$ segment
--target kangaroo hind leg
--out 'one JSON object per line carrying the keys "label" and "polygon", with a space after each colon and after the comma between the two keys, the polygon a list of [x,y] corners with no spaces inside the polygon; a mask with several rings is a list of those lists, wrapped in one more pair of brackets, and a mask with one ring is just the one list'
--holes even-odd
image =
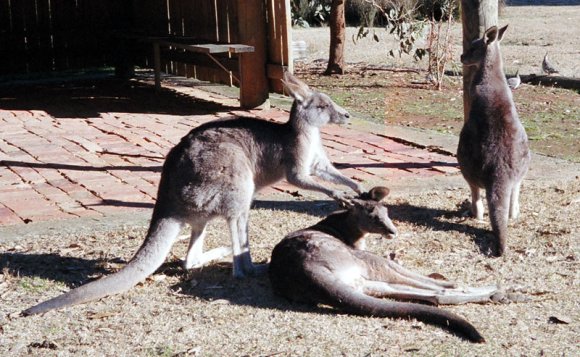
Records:
{"label": "kangaroo hind leg", "polygon": [[480,188],[477,185],[469,184],[471,192],[471,199],[472,197],[471,206],[471,212],[473,217],[480,221],[483,221],[484,209],[483,201]]}
{"label": "kangaroo hind leg", "polygon": [[402,300],[415,300],[426,301],[438,305],[453,305],[467,303],[478,303],[490,301],[491,296],[499,290],[496,286],[491,286],[476,288],[471,287],[443,289],[419,288],[402,284],[392,284],[379,281],[366,281],[363,286],[363,290],[365,294],[379,298],[383,298],[387,297]]}
{"label": "kangaroo hind leg", "polygon": [[521,181],[520,181],[516,183],[512,189],[510,197],[509,219],[514,219],[514,220],[518,218],[520,212],[519,197],[520,195]]}
{"label": "kangaroo hind leg", "polygon": [[233,275],[237,278],[243,278],[248,275],[260,275],[267,272],[267,265],[255,265],[253,264],[250,252],[248,232],[248,226],[249,208],[248,211],[243,212],[234,217],[227,218],[228,223],[231,232],[233,252]]}
{"label": "kangaroo hind leg", "polygon": [[221,247],[213,249],[204,253],[203,248],[207,222],[203,221],[204,222],[198,222],[192,223],[191,228],[192,230],[188,250],[184,262],[184,267],[186,270],[195,268],[199,268],[212,261],[220,259],[232,254],[232,251],[230,247]]}
{"label": "kangaroo hind leg", "polygon": [[412,271],[395,262],[394,260],[375,255],[369,252],[357,250],[353,252],[357,257],[365,262],[367,266],[372,268],[367,269],[368,279],[374,281],[379,281],[391,284],[397,284],[422,289],[426,289],[434,291],[441,291],[445,288],[452,288],[456,286],[455,282],[434,279]]}
{"label": "kangaroo hind leg", "polygon": [[401,265],[390,259],[387,262],[389,268],[401,275],[415,282],[417,287],[433,287],[438,289],[443,288],[456,288],[456,283],[451,281],[434,279],[412,271],[406,268]]}

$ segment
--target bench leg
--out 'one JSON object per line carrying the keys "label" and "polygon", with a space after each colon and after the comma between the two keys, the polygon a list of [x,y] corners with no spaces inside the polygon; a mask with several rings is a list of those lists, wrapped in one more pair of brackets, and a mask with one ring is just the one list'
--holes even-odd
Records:
{"label": "bench leg", "polygon": [[154,42],[153,45],[154,68],[155,84],[155,86],[156,90],[160,90],[161,86],[161,77],[160,79],[161,73],[160,75],[161,68],[160,47],[159,43]]}

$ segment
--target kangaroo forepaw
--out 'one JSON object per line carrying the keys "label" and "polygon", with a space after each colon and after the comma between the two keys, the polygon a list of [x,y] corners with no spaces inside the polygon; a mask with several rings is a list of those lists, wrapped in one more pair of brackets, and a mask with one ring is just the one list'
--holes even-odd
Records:
{"label": "kangaroo forepaw", "polygon": [[342,207],[347,208],[352,206],[352,201],[355,197],[344,192],[337,191],[333,191],[331,195],[332,198]]}

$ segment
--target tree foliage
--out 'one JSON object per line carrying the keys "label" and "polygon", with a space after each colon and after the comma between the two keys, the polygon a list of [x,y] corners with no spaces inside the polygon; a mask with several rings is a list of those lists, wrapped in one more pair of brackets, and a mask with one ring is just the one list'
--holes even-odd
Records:
{"label": "tree foliage", "polygon": [[[375,0],[364,0],[377,8],[384,18],[386,23],[385,27],[389,34],[395,37],[399,44],[398,48],[389,50],[388,54],[392,57],[406,55],[412,55],[415,60],[419,60],[428,55],[428,77],[437,89],[441,89],[447,64],[452,60],[452,42],[450,30],[458,13],[458,0],[420,0],[416,2],[403,2],[399,4],[392,3],[387,7],[380,6]],[[370,30],[364,26],[360,26],[355,41],[370,35]],[[426,36],[425,46],[418,46],[419,41]],[[378,42],[379,38],[373,31],[373,39]]]}

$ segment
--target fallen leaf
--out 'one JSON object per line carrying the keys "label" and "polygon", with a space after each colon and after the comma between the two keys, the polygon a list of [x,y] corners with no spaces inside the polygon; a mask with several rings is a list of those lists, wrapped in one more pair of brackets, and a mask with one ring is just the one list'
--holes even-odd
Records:
{"label": "fallen leaf", "polygon": [[35,342],[31,343],[28,347],[37,348],[51,349],[54,350],[58,349],[59,345],[57,343],[50,341],[45,340],[41,342]]}
{"label": "fallen leaf", "polygon": [[229,301],[225,299],[219,299],[211,301],[212,306],[213,305],[225,305],[230,304],[230,301]]}
{"label": "fallen leaf", "polygon": [[431,279],[442,280],[447,281],[448,279],[446,277],[439,273],[434,272],[434,273],[429,274],[428,277],[433,278]]}
{"label": "fallen leaf", "polygon": [[92,320],[105,319],[109,317],[117,315],[117,312],[110,311],[106,311],[104,312],[89,312],[87,317]]}
{"label": "fallen leaf", "polygon": [[569,324],[573,321],[570,320],[572,319],[568,317],[554,316],[550,316],[548,320],[549,323],[556,324]]}

